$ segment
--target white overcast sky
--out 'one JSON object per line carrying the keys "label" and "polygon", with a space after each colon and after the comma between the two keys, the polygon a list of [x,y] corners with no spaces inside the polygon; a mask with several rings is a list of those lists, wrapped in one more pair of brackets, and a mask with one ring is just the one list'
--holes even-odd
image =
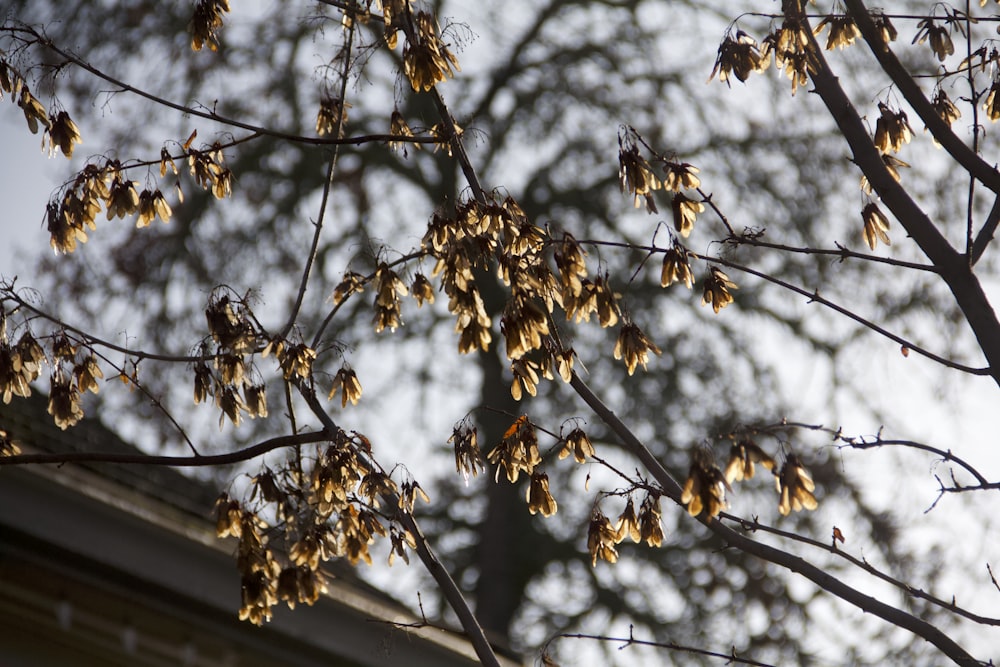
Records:
{"label": "white overcast sky", "polygon": [[51,252],[43,223],[43,216],[48,197],[54,188],[67,177],[68,161],[60,155],[51,158],[41,150],[41,135],[33,135],[29,132],[21,110],[5,98],[0,105],[0,196],[0,276],[9,279],[17,275],[19,285],[32,284],[36,260],[42,253]]}
{"label": "white overcast sky", "polygon": [[[987,457],[971,456],[978,463],[997,463],[1000,458],[1000,411],[996,410],[998,388],[986,379],[945,375],[943,387],[939,371],[933,363],[913,355],[904,360],[896,346],[873,335],[871,359],[863,362],[871,371],[865,379],[876,402],[888,407],[888,414],[903,416],[907,423],[888,425],[896,435],[904,435],[895,429],[908,426],[906,435],[945,449],[955,448],[956,440],[966,447],[974,443],[979,454],[991,453]],[[9,279],[16,275],[20,286],[33,285],[38,259],[51,251],[43,222],[46,203],[53,190],[70,175],[70,167],[80,169],[86,154],[101,152],[99,146],[81,145],[71,163],[59,153],[52,157],[41,149],[41,135],[30,135],[20,109],[5,98],[0,104],[0,260],[0,276]],[[787,378],[802,389],[804,398],[808,396],[812,372],[800,367],[799,378]],[[847,433],[873,433],[879,425],[864,423],[845,423]],[[995,302],[1000,302],[1000,279],[987,282]],[[989,476],[998,469],[998,465],[983,471]],[[852,413],[849,409],[836,411],[843,415]]]}
{"label": "white overcast sky", "polygon": [[[872,335],[872,343],[859,365],[867,370],[860,380],[876,401],[887,408],[886,412],[904,422],[887,425],[887,437],[903,435],[961,454],[992,480],[1000,479],[1000,411],[996,408],[1000,391],[990,380],[946,374],[942,385],[942,375],[933,363],[912,354],[904,359],[897,346]],[[40,147],[41,135],[30,135],[20,109],[5,98],[0,105],[0,277],[8,280],[17,274],[21,286],[33,285],[38,259],[51,251],[43,222],[46,203],[53,190],[70,175],[70,167],[81,169],[86,155],[101,152],[102,146],[83,144],[71,163],[60,154],[50,158]],[[948,522],[947,502],[930,517],[921,514],[935,497],[935,484],[928,474],[922,497],[905,499],[908,503],[897,508],[913,529],[929,519],[929,530],[941,530],[940,521]],[[810,384],[818,379],[805,363],[785,366],[797,370],[787,380],[800,389],[804,403],[809,403]],[[872,471],[887,494],[900,493],[894,481],[899,472],[874,463]],[[985,535],[981,544],[969,540],[968,548],[977,552],[979,562],[992,560],[995,569],[997,552]],[[966,600],[974,610],[987,613],[996,591],[984,590],[981,599]],[[850,423],[843,423],[846,434],[874,433],[879,425],[866,422]],[[965,530],[984,533],[984,526],[971,526],[964,521],[952,528],[957,540]],[[833,412],[848,416],[852,410],[841,405]],[[996,303],[1000,303],[1000,288],[991,290]],[[992,280],[994,286],[1000,285],[1000,280]],[[931,468],[942,473],[946,468]],[[982,579],[981,571],[973,578]]]}

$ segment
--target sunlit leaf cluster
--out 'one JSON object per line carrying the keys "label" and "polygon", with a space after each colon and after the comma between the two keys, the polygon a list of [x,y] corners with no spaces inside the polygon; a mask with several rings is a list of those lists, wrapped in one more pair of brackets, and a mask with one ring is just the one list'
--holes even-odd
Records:
{"label": "sunlit leaf cluster", "polygon": [[[361,381],[346,357],[359,344],[389,345],[412,334],[413,321],[453,326],[459,354],[506,359],[494,375],[510,382],[510,399],[525,403],[547,397],[543,380],[562,379],[599,417],[628,453],[628,467],[601,458],[582,426],[550,431],[508,407],[494,411],[514,421],[482,456],[475,419],[494,406],[474,407],[451,433],[456,472],[467,484],[492,465],[493,483],[516,485],[530,515],[564,516],[575,510],[566,487],[594,468],[619,480],[619,489],[601,490],[577,528],[587,532],[574,557],[615,563],[623,542],[665,545],[660,499],[673,500],[678,520],[725,535],[723,522],[751,522],[727,514],[736,484],[751,482],[761,466],[773,474],[779,516],[818,508],[817,482],[785,441],[774,457],[743,433],[731,434],[729,458],[721,467],[708,445],[691,447],[687,477],[665,470],[684,466],[688,452],[663,438],[669,465],[648,465],[650,453],[608,407],[581,390],[585,367],[571,344],[588,340],[587,356],[615,358],[627,398],[633,387],[649,388],[630,376],[674,360],[663,321],[639,283],[646,261],[657,268],[661,288],[681,283],[691,291],[700,275],[701,303],[717,315],[730,304],[761,301],[757,285],[768,283],[820,302],[819,292],[767,272],[768,262],[743,251],[747,245],[790,255],[882,260],[843,248],[796,248],[764,238],[764,226],[739,229],[726,215],[742,215],[738,203],[727,210],[701,182],[716,179],[671,152],[660,152],[629,124],[619,127],[617,156],[591,169],[651,216],[670,209],[669,220],[616,228],[604,238],[587,238],[568,221],[528,213],[532,195],[482,187],[464,142],[477,133],[474,117],[467,136],[451,116],[440,85],[460,73],[452,25],[406,0],[370,0],[360,3],[323,3],[341,11],[344,43],[334,60],[343,86],[338,97],[324,80],[317,109],[306,113],[307,137],[230,121],[248,135],[193,147],[196,131],[174,151],[164,145],[158,160],[91,159],[48,205],[46,223],[56,253],[72,253],[96,228],[101,211],[109,221],[134,217],[140,229],[175,215],[159,183],[173,172],[178,204],[183,203],[178,160],[208,201],[230,198],[235,178],[226,157],[262,137],[300,144],[329,159],[321,213],[304,226],[313,236],[295,303],[285,324],[265,327],[255,312],[258,296],[221,284],[207,296],[204,337],[189,342],[185,356],[158,354],[155,361],[187,365],[195,402],[235,428],[257,418],[301,436],[300,410],[319,420],[323,445],[313,448],[298,443],[250,478],[247,494],[223,493],[216,506],[217,534],[236,539],[242,596],[240,617],[259,625],[271,619],[275,605],[313,604],[328,587],[321,565],[334,558],[371,564],[373,545],[388,537],[389,563],[429,548],[412,519],[416,501],[429,498],[404,468],[383,467],[366,435],[338,427],[315,395],[357,406],[362,396]],[[138,366],[150,355],[91,337],[43,313],[6,284],[0,347],[0,388],[5,403],[31,394],[31,384],[48,375],[49,412],[62,430],[83,419],[83,395],[97,392],[106,367],[131,388],[144,389]],[[850,14],[832,14],[816,21],[786,2],[783,15],[769,16],[769,33],[759,42],[733,22],[722,38],[710,76],[728,84],[773,69],[791,81],[791,92],[821,80],[826,58],[816,39],[823,35],[831,58],[865,38]],[[361,159],[345,170],[338,157],[361,144],[386,149],[387,159],[420,161],[412,171],[437,168],[466,178],[424,211],[394,211],[426,229],[385,243],[368,234],[348,266],[327,263],[356,239],[324,247],[331,231],[356,212],[362,229],[372,208],[344,206],[341,194],[368,186],[370,164]],[[861,182],[863,237],[870,250],[890,243],[890,214],[909,228],[886,194],[909,165],[897,155],[916,138],[903,105],[891,89],[866,102],[878,110],[859,132],[877,170],[866,165]],[[20,107],[33,134],[43,127],[49,150],[71,157],[81,132],[65,110],[49,113],[5,54],[0,52],[0,88]],[[951,100],[942,85],[953,75],[996,68],[1000,55],[986,45],[937,77],[931,108],[949,126],[962,117],[961,103],[1000,119],[1000,83]],[[947,63],[971,19],[939,5],[929,17],[906,18],[914,27],[913,44],[927,44],[937,63]],[[391,64],[396,89],[380,111],[346,101],[349,80],[368,81],[365,65],[384,55]],[[228,0],[198,0],[188,27],[193,51],[224,51],[220,37],[230,6]],[[898,36],[887,15],[870,14],[885,46]],[[320,311],[303,315],[306,292],[329,297]],[[835,303],[834,308],[899,343],[899,338]],[[370,123],[391,133],[375,138],[348,134]],[[433,152],[390,154],[418,142],[434,144]],[[18,453],[0,431],[0,457]],[[826,497],[833,497],[820,470],[807,456]],[[19,335],[7,336],[7,319],[17,312]],[[192,108],[204,118],[226,125],[224,115]],[[36,319],[49,319],[49,331],[35,339]],[[614,522],[604,511],[614,502],[625,506]],[[692,312],[713,322],[727,322],[694,305]],[[405,237],[414,243],[409,252],[390,247]],[[646,245],[631,240],[635,228],[648,233]],[[739,273],[757,278],[737,292]],[[272,400],[280,393],[284,406],[268,408],[269,387]],[[834,527],[833,551],[844,539]],[[769,234],[782,234],[777,215]],[[127,360],[115,367],[110,350]],[[680,387],[686,377],[671,375],[670,382]],[[594,331],[616,327],[613,338]],[[708,364],[690,376],[715,372]]]}
{"label": "sunlit leaf cluster", "polygon": [[25,119],[32,134],[36,134],[41,126],[45,129],[44,136],[48,137],[49,153],[53,155],[57,148],[68,158],[72,157],[75,145],[82,141],[79,129],[66,110],[61,110],[53,115],[48,112],[45,107],[31,92],[27,82],[18,70],[5,58],[5,54],[0,49],[0,101],[5,93],[10,95],[12,101],[22,109]]}
{"label": "sunlit leaf cluster", "polygon": [[[78,423],[84,416],[82,397],[86,392],[98,393],[104,375],[94,350],[87,342],[64,330],[57,331],[42,338],[41,343],[28,326],[22,326],[22,332],[15,343],[8,336],[7,328],[8,312],[0,310],[0,388],[4,403],[10,403],[13,397],[26,398],[31,395],[31,383],[39,379],[46,365],[50,368],[48,388],[48,411],[57,426],[64,430]],[[121,377],[128,383],[128,377],[121,373]]]}
{"label": "sunlit leaf cluster", "polygon": [[[108,221],[137,215],[136,227],[145,227],[158,217],[164,224],[172,218],[173,210],[160,188],[137,189],[140,183],[129,178],[128,171],[138,167],[148,167],[149,163],[127,165],[118,160],[108,159],[101,164],[88,163],[65,188],[61,196],[49,203],[47,211],[47,227],[52,248],[58,253],[71,253],[76,250],[78,242],[85,243],[88,239],[87,230],[96,230],[97,215],[104,209]],[[231,193],[232,173],[225,165],[221,144],[217,143],[206,151],[185,147],[190,175],[198,185],[218,198],[228,197]],[[165,147],[158,162],[161,179],[170,169],[176,177],[179,173],[174,158]],[[183,202],[183,191],[178,180],[174,187],[178,203]]]}
{"label": "sunlit leaf cluster", "polygon": [[596,505],[593,510],[588,527],[587,548],[591,558],[591,564],[596,566],[597,560],[603,560],[609,563],[616,563],[619,556],[617,545],[628,539],[635,543],[645,542],[649,547],[660,547],[664,539],[659,502],[660,494],[653,492],[646,492],[637,515],[633,498],[630,494],[625,508],[614,524],[608,518]]}
{"label": "sunlit leaf cluster", "polygon": [[199,0],[188,27],[191,37],[191,48],[195,51],[199,51],[206,46],[213,52],[219,49],[218,33],[224,25],[224,15],[231,11],[228,0]]}
{"label": "sunlit leaf cluster", "polygon": [[297,603],[312,605],[326,589],[326,577],[322,571],[323,562],[342,557],[353,565],[363,562],[372,565],[371,548],[378,538],[389,538],[389,565],[398,557],[409,563],[409,551],[416,548],[415,537],[399,518],[412,512],[417,500],[430,501],[420,485],[406,475],[399,483],[371,459],[371,445],[362,434],[339,432],[333,440],[309,452],[299,451],[277,470],[266,466],[251,479],[251,489],[245,501],[235,500],[226,492],[216,502],[217,535],[238,538],[237,563],[242,579],[242,605],[239,616],[258,625],[271,619],[274,605],[284,602],[293,609]]}

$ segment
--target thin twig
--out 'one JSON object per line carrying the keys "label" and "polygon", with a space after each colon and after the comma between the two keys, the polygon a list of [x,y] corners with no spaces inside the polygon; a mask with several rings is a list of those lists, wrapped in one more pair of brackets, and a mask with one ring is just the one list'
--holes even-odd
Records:
{"label": "thin twig", "polygon": [[760,523],[756,517],[750,520],[723,511],[719,516],[738,525],[744,530],[750,532],[765,532],[819,549],[845,560],[876,578],[888,583],[915,598],[922,599],[957,615],[983,625],[992,626],[1000,626],[1000,618],[981,616],[958,606],[954,601],[948,602],[911,585],[899,580],[871,565],[867,560],[850,555],[834,544],[827,543]]}
{"label": "thin twig", "polygon": [[[731,547],[802,575],[824,590],[852,605],[925,639],[958,664],[963,665],[979,665],[977,661],[957,643],[933,625],[915,616],[860,592],[824,570],[801,558],[779,549],[756,541],[735,531],[718,520],[697,519]],[[572,388],[622,442],[626,449],[640,460],[654,478],[663,488],[666,495],[680,504],[681,487],[666,470],[659,461],[603,401],[598,398],[574,371],[571,382]]]}
{"label": "thin twig", "polygon": [[341,138],[338,136],[324,137],[309,137],[256,125],[218,114],[215,110],[207,111],[177,103],[155,95],[112,76],[72,53],[59,47],[50,39],[32,28],[25,26],[0,28],[0,32],[19,33],[29,34],[40,44],[66,59],[69,62],[124,91],[130,92],[158,104],[175,110],[185,114],[213,121],[226,126],[239,128],[258,134],[298,143],[317,145],[355,145],[380,141],[391,142],[426,143],[439,143],[440,139],[433,137],[414,137],[380,134]]}
{"label": "thin twig", "polygon": [[332,435],[324,431],[317,431],[276,437],[236,451],[222,454],[187,456],[172,456],[137,454],[125,454],[109,452],[78,452],[22,454],[4,457],[0,455],[0,466],[35,464],[58,464],[87,462],[96,463],[110,463],[136,465],[149,465],[175,467],[198,467],[226,465],[251,460],[275,449],[329,441]]}
{"label": "thin twig", "polygon": [[562,633],[551,638],[546,643],[543,651],[557,639],[586,639],[603,642],[620,644],[617,650],[622,650],[632,646],[645,646],[686,653],[724,660],[726,664],[737,664],[750,665],[756,667],[775,667],[770,663],[766,663],[747,658],[738,657],[734,646],[729,653],[722,653],[669,641],[662,642],[658,641],[638,639],[633,636],[630,628],[630,637],[620,637],[588,634],[584,633]]}
{"label": "thin twig", "polygon": [[900,446],[930,452],[940,456],[943,460],[953,462],[965,469],[976,478],[980,484],[989,484],[988,480],[975,468],[949,450],[945,450],[922,443],[910,440],[898,439],[885,439],[879,434],[874,436],[875,440],[865,440],[863,436],[846,436],[840,428],[835,430],[820,424],[813,424],[784,420],[777,424],[753,427],[747,428],[763,431],[769,431],[780,428],[796,428],[827,433],[831,435],[834,441],[841,442],[845,446],[857,449],[864,449],[877,448],[883,446]]}
{"label": "thin twig", "polygon": [[139,390],[170,423],[178,432],[196,458],[201,455],[185,430],[173,415],[163,404],[161,400],[157,397],[136,377],[138,373],[138,362],[132,361],[136,373],[131,377],[127,376],[124,365],[119,367],[106,355],[91,346],[89,349],[111,367],[119,372],[121,378]]}
{"label": "thin twig", "polygon": [[12,290],[5,286],[0,286],[0,300],[7,300],[12,301],[22,308],[68,332],[75,334],[89,346],[98,346],[127,355],[137,363],[147,359],[161,361],[189,363],[214,359],[216,355],[177,355],[158,353],[153,353],[129,348],[98,337],[88,333],[35,306],[21,297]]}
{"label": "thin twig", "polygon": [[777,250],[788,253],[810,255],[821,255],[837,257],[842,261],[848,258],[883,264],[905,269],[935,273],[938,273],[938,269],[930,264],[912,262],[881,256],[862,253],[851,250],[839,243],[835,243],[837,249],[802,247],[790,246],[783,244],[767,242],[746,234],[726,238],[722,242],[737,245],[746,245]]}
{"label": "thin twig", "polygon": [[[900,336],[838,304],[820,295],[818,291],[810,291],[766,273],[718,256],[700,254],[689,251],[689,256],[709,262],[715,263],[755,276],[808,298],[810,302],[815,302],[843,315],[910,350],[950,368],[974,375],[988,376],[994,373],[989,367],[973,367],[955,362],[934,353]],[[667,249],[626,242],[619,242],[584,239],[579,243],[601,246],[617,247],[648,252],[666,252]]]}
{"label": "thin twig", "polygon": [[[306,261],[296,298],[286,323],[278,337],[285,339],[295,324],[303,302],[318,251],[326,214],[329,204],[329,197],[334,182],[340,147],[336,146],[330,159],[324,184],[318,216],[314,226],[312,242]],[[356,21],[351,21],[348,30],[347,42],[343,49],[344,59],[339,96],[339,111],[332,136],[339,137],[346,117],[346,91],[352,60],[352,52],[356,27]]]}

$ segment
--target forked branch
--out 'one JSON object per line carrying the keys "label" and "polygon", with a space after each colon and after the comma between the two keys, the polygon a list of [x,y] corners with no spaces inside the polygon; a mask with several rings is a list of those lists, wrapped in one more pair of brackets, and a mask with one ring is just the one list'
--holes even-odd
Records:
{"label": "forked branch", "polygon": [[[824,102],[852,151],[854,160],[885,204],[940,273],[973,331],[989,364],[991,377],[1000,385],[1000,323],[979,281],[972,272],[967,258],[952,247],[937,227],[903,187],[890,174],[859,115],[826,60],[814,36],[800,1],[785,0],[791,18],[800,22],[809,41],[810,75],[816,92]],[[984,184],[1000,187],[991,177],[983,174]],[[859,0],[852,0],[848,4],[863,9]],[[930,127],[932,119],[924,119]],[[907,74],[910,84],[916,85]]]}
{"label": "forked branch", "polygon": [[[969,666],[981,664],[953,640],[933,625],[906,612],[860,592],[824,570],[799,557],[749,538],[716,520],[698,519],[710,530],[725,541],[727,545],[801,575],[828,592],[862,610],[909,631],[931,643],[958,665]],[[680,502],[680,486],[646,447],[616,415],[595,395],[581,378],[574,373],[571,384],[578,395],[616,435],[628,451],[639,459],[672,500]]]}

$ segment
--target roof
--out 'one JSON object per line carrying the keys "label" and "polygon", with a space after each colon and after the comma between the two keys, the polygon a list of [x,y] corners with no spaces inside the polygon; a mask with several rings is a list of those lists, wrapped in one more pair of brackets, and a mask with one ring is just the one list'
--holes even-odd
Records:
{"label": "roof", "polygon": [[[157,666],[162,665],[253,667],[268,665],[381,665],[434,666],[479,664],[469,644],[457,634],[434,628],[402,628],[419,620],[398,603],[357,581],[344,577],[331,578],[328,592],[314,606],[276,609],[273,621],[260,628],[239,621],[240,583],[234,559],[235,542],[216,539],[210,515],[218,490],[169,468],[88,463],[53,466],[32,465],[0,468],[0,663],[7,667],[46,664]],[[26,451],[90,451],[136,453],[134,449],[95,420],[86,420],[64,432],[54,426],[41,396],[0,407],[0,426]]]}
{"label": "roof", "polygon": [[[47,412],[47,397],[36,392],[26,399],[16,398],[8,405],[0,404],[0,428],[6,431],[10,437],[25,444],[34,451],[49,453],[92,452],[119,454],[141,454],[136,447],[125,441],[95,418],[85,418],[69,429],[63,430],[56,426],[53,419]],[[175,469],[164,466],[127,465],[115,463],[80,463],[77,467],[92,471],[101,478],[157,499],[162,503],[192,515],[202,517],[207,517],[219,493],[219,489],[183,474]]]}

